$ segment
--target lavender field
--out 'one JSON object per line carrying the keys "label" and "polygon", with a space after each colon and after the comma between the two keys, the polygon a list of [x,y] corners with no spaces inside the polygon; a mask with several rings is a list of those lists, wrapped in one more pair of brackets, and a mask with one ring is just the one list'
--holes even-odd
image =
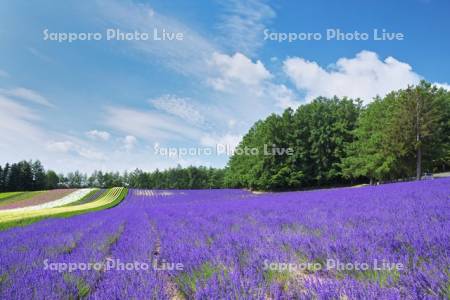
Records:
{"label": "lavender field", "polygon": [[277,299],[437,299],[448,298],[450,294],[450,178],[425,181],[391,184],[367,187],[331,189],[305,192],[271,193],[257,195],[241,190],[178,190],[174,191],[130,190],[126,199],[115,208],[64,219],[50,219],[24,227],[0,232],[0,299],[7,299]]}

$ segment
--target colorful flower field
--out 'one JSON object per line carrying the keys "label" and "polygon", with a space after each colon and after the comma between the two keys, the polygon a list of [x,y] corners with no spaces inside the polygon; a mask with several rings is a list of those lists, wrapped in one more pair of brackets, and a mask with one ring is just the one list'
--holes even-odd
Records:
{"label": "colorful flower field", "polygon": [[[48,204],[66,197],[71,198],[73,193],[78,191],[75,189],[56,189],[54,190],[42,191],[28,192],[18,193],[7,198],[8,201],[2,201],[0,204],[0,210],[11,210],[15,209],[18,210],[25,208],[34,207],[38,208],[41,206],[49,205]],[[5,194],[8,195],[8,193]]]}
{"label": "colorful flower field", "polygon": [[126,188],[120,187],[116,187],[108,190],[97,193],[96,189],[79,189],[62,198],[39,205],[25,207],[21,208],[5,210],[0,210],[0,229],[4,229],[13,226],[22,225],[49,217],[64,216],[68,217],[72,215],[109,208],[115,206],[123,200],[127,192]]}
{"label": "colorful flower field", "polygon": [[[41,204],[28,206],[24,206],[16,208],[6,209],[8,210],[2,210],[2,212],[10,212],[21,211],[21,212],[34,210],[38,210],[47,208],[51,208],[66,205],[72,203],[84,197],[95,189],[88,188],[83,189],[65,191],[65,196],[56,199],[52,201],[48,200],[48,201]],[[52,192],[54,191],[48,191],[50,192],[44,193],[44,195]],[[30,200],[36,201],[34,199],[38,197],[34,197]]]}
{"label": "colorful flower field", "polygon": [[450,294],[450,178],[425,181],[353,188],[343,188],[301,192],[254,194],[241,190],[193,190],[159,191],[130,190],[125,200],[114,208],[62,219],[49,219],[24,227],[19,227],[0,232],[0,299],[75,299],[80,298],[103,299],[446,299]]}

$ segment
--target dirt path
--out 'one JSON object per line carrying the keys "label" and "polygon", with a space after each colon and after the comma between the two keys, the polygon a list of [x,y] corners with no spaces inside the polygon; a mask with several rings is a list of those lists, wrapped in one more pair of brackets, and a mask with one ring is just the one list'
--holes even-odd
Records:
{"label": "dirt path", "polygon": [[[168,275],[166,271],[161,271],[165,284],[165,291],[170,300],[187,300],[179,290],[177,286],[173,280],[171,276]],[[157,233],[156,226],[152,225],[152,234],[156,234],[157,237],[154,248],[151,254],[152,256],[152,264],[153,268],[160,267],[161,245],[161,238]]]}

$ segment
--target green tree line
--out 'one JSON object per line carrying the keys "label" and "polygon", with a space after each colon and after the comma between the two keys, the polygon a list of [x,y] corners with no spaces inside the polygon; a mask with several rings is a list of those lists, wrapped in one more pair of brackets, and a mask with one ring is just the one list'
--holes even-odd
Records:
{"label": "green tree line", "polygon": [[[416,86],[393,92],[382,98],[378,97],[372,102],[364,107],[359,100],[320,97],[310,103],[299,106],[297,110],[287,109],[280,115],[273,114],[264,120],[256,122],[239,144],[235,153],[229,160],[224,182],[228,186],[267,190],[286,190],[322,186],[334,186],[353,182],[384,181],[415,177],[419,180],[424,172],[446,171],[450,169],[450,93],[423,81]],[[265,155],[264,148],[273,146],[293,149],[291,154],[285,153],[281,155]],[[256,155],[244,153],[246,148],[257,149]]]}
{"label": "green tree line", "polygon": [[0,191],[23,191],[40,190],[48,188],[47,175],[40,161],[22,161],[20,162],[11,164],[7,163],[2,167],[0,164]]}
{"label": "green tree line", "polygon": [[90,175],[78,171],[70,172],[66,175],[62,174],[57,174],[51,170],[46,171],[39,160],[35,161],[23,161],[11,164],[7,163],[3,166],[0,166],[0,192],[21,191],[29,191],[60,188],[71,188],[96,187],[107,188],[117,186],[122,186],[138,188],[159,189],[197,189],[220,188],[224,186],[224,176],[225,170],[212,168],[190,166],[186,168],[177,167],[162,171],[156,170],[152,172],[147,172],[137,169],[132,172],[123,172],[125,173],[95,171]]}
{"label": "green tree line", "polygon": [[59,185],[62,186],[78,188],[81,187],[100,187],[105,188],[117,186],[122,186],[135,188],[156,189],[198,189],[221,188],[224,186],[224,176],[225,170],[212,168],[191,166],[184,168],[178,166],[175,168],[171,168],[161,171],[157,169],[155,171],[149,172],[138,169],[131,172],[126,171],[122,173],[116,172],[111,172],[95,171],[89,176],[78,171],[68,173],[67,176],[59,175]]}

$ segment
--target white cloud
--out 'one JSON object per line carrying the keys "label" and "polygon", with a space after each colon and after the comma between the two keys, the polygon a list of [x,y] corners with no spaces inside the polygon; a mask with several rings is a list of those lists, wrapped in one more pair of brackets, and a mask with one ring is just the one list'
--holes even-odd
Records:
{"label": "white cloud", "polygon": [[103,161],[107,159],[107,156],[103,153],[102,152],[87,148],[81,147],[77,149],[77,152],[80,156],[90,160],[94,160]]}
{"label": "white cloud", "polygon": [[216,48],[209,39],[202,36],[186,24],[181,22],[174,18],[163,14],[157,11],[148,4],[138,3],[132,1],[102,0],[98,0],[99,10],[99,16],[103,16],[102,23],[110,25],[106,27],[118,28],[123,31],[133,32],[135,31],[152,33],[155,28],[161,31],[165,28],[165,32],[183,33],[184,39],[181,41],[171,41],[135,40],[125,43],[120,44],[135,50],[151,63],[158,62],[182,74],[193,76],[201,77],[205,69],[204,61]]}
{"label": "white cloud", "polygon": [[229,119],[227,123],[229,128],[231,128],[235,127],[235,126],[237,122],[236,120],[232,118],[233,119]]}
{"label": "white cloud", "polygon": [[289,58],[284,61],[283,67],[284,71],[289,77],[298,89],[306,93],[306,100],[311,100],[319,96],[331,97],[333,96],[357,98],[363,99],[366,103],[371,101],[376,95],[383,96],[393,90],[405,88],[409,85],[418,83],[422,78],[413,71],[411,66],[392,57],[387,57],[384,61],[380,60],[376,53],[368,51],[362,51],[353,58],[340,58],[333,67],[323,68],[315,62],[309,61],[299,57]]}
{"label": "white cloud", "polygon": [[265,109],[272,109],[273,106],[284,109],[288,107],[297,107],[299,103],[294,92],[286,86],[282,84],[273,83],[273,76],[265,67],[261,61],[254,62],[241,53],[237,53],[232,56],[224,54],[214,53],[213,57],[209,62],[212,68],[216,69],[217,76],[208,78],[208,83],[216,90],[232,94],[238,101],[234,102],[235,109],[245,108],[244,102],[250,103],[253,110],[258,110],[258,106],[266,106]]}
{"label": "white cloud", "polygon": [[69,141],[61,141],[57,142],[51,142],[47,144],[47,147],[50,151],[67,153],[75,148],[75,144],[73,142]]}
{"label": "white cloud", "polygon": [[160,97],[155,99],[150,99],[149,102],[156,108],[160,110],[170,114],[178,117],[193,124],[200,124],[204,123],[204,117],[196,107],[190,103],[192,100],[188,98],[181,98],[174,95],[164,95]]}
{"label": "white cloud", "polygon": [[209,62],[210,68],[217,70],[219,76],[213,77],[208,79],[208,83],[216,90],[223,91],[233,86],[233,84],[243,84],[252,87],[254,87],[260,84],[265,80],[269,79],[272,75],[270,73],[265,67],[262,62],[258,60],[254,62],[250,59],[241,53],[236,53],[232,56],[215,52]]}
{"label": "white cloud", "polygon": [[249,55],[253,55],[257,49],[261,47],[264,43],[263,32],[266,26],[276,15],[273,9],[263,1],[259,0],[234,0],[230,1],[223,1],[221,2],[224,8],[224,12],[221,17],[221,21],[218,25],[219,30],[223,33],[222,43],[233,51],[239,51]]}
{"label": "white cloud", "polygon": [[202,145],[215,148],[220,147],[225,147],[231,151],[233,151],[237,147],[240,142],[242,138],[242,136],[240,135],[236,135],[228,133],[224,135],[213,135],[209,134],[202,137],[201,139],[201,143]]}
{"label": "white cloud", "polygon": [[54,141],[47,143],[47,149],[53,152],[65,153],[67,154],[69,153],[76,154],[84,158],[91,160],[106,160],[106,155],[98,151],[69,140],[63,141]]}
{"label": "white cloud", "polygon": [[[92,149],[88,146],[70,136],[64,137],[60,134],[48,131],[40,123],[41,119],[37,112],[7,97],[0,95],[0,154],[1,152],[0,163],[19,161],[25,159],[40,159],[47,168],[61,167],[58,171],[65,169],[73,169],[74,166],[83,162],[80,157],[92,160],[105,159],[105,157],[102,153]],[[76,153],[76,157],[71,156]]]}
{"label": "white cloud", "polygon": [[8,96],[17,98],[35,103],[41,105],[49,107],[54,107],[54,105],[48,100],[37,92],[33,90],[24,88],[22,87],[18,87],[20,88],[6,89],[0,89],[0,93],[1,93]]}
{"label": "white cloud", "polygon": [[446,89],[446,90],[450,91],[450,84],[446,83],[434,83],[434,84],[436,87]]}
{"label": "white cloud", "polygon": [[[0,112],[4,114],[5,116],[9,115],[17,117],[24,120],[37,120],[40,118],[39,117],[34,111],[27,107],[14,101],[14,100],[0,94],[0,108],[1,108]],[[7,122],[3,122],[3,118],[1,124],[4,126],[8,126]]]}
{"label": "white cloud", "polygon": [[[120,44],[134,51],[133,56],[139,55],[143,60],[153,64],[161,64],[181,74],[188,76],[189,80],[198,81],[206,83],[213,88],[210,94],[204,94],[208,99],[208,104],[196,108],[206,120],[214,120],[206,123],[211,127],[220,126],[226,123],[228,119],[235,118],[248,120],[240,123],[250,123],[254,120],[265,116],[276,108],[286,106],[286,93],[276,99],[263,95],[268,92],[266,85],[272,78],[270,72],[266,69],[261,61],[253,61],[240,52],[232,55],[226,55],[222,47],[238,40],[247,41],[249,45],[257,45],[263,38],[252,39],[257,35],[262,35],[264,25],[274,14],[270,7],[261,1],[237,1],[231,4],[225,4],[225,15],[230,17],[228,21],[225,17],[219,26],[223,31],[231,34],[225,44],[197,32],[187,24],[159,12],[149,5],[128,1],[110,1],[98,0],[104,22],[101,26],[112,24],[123,31],[151,31],[155,28],[164,28],[168,31],[184,33],[185,39],[180,42],[131,41]],[[111,124],[113,128],[120,127],[122,132],[146,139],[165,134],[165,130],[161,132],[160,128],[154,124],[158,118],[154,116],[149,117],[147,112],[145,116],[138,114],[138,121],[128,121],[133,124]],[[175,107],[165,107],[166,112],[181,119],[180,113],[174,115]],[[149,130],[137,128],[137,122],[142,125],[152,123]],[[240,35],[248,28],[250,35]],[[243,48],[241,52],[251,55]],[[213,128],[219,132],[224,128]],[[241,128],[249,129],[246,124]],[[244,22],[247,17],[249,23]],[[278,104],[282,100],[283,104]]]}
{"label": "white cloud", "polygon": [[282,109],[286,109],[286,108],[290,107],[294,109],[298,107],[300,104],[294,92],[293,91],[282,84],[271,84],[266,88],[268,96],[273,98],[275,101],[276,106]]}
{"label": "white cloud", "polygon": [[34,111],[23,105],[18,103],[11,99],[4,96],[0,95],[0,146],[13,149],[13,145],[22,145],[14,151],[20,152],[23,151],[22,146],[27,144],[32,145],[41,140],[42,134],[38,129],[35,122],[39,120],[39,116]]}
{"label": "white cloud", "polygon": [[198,140],[202,133],[200,130],[188,125],[184,122],[172,117],[159,114],[154,112],[121,107],[107,107],[104,121],[107,126],[120,131],[128,135],[131,135],[145,139],[152,142],[165,140],[185,140],[187,139]]}
{"label": "white cloud", "polygon": [[[9,162],[16,162],[22,160],[39,159],[47,169],[52,169],[58,172],[67,172],[77,170],[88,172],[95,170],[131,170],[139,167],[148,170],[152,170],[156,168],[163,169],[177,164],[173,161],[169,162],[154,157],[149,159],[152,153],[147,151],[143,152],[138,151],[130,152],[117,151],[107,148],[103,152],[89,144],[89,142],[74,136],[51,131],[43,126],[39,111],[32,109],[13,99],[0,95],[0,165]],[[127,138],[128,143],[132,142],[133,138]]]}
{"label": "white cloud", "polygon": [[126,151],[131,151],[135,146],[137,142],[137,138],[131,135],[128,135],[124,137],[122,143],[123,141],[123,146]]}
{"label": "white cloud", "polygon": [[86,135],[90,138],[96,140],[100,140],[105,141],[109,140],[110,136],[110,133],[106,132],[107,131],[92,130],[87,132],[86,131]]}

